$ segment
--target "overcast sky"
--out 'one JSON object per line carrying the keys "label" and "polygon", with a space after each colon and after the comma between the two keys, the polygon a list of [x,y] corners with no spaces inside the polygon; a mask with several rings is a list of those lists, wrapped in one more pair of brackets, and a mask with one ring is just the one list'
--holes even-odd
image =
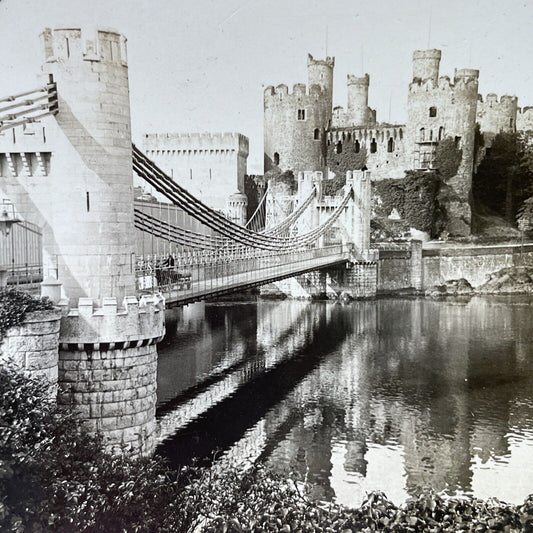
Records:
{"label": "overcast sky", "polygon": [[306,63],[307,51],[322,59],[326,53],[335,56],[334,103],[346,106],[346,74],[370,73],[370,106],[377,108],[379,121],[405,122],[407,89],[412,73],[411,64],[412,50],[430,47],[442,49],[441,73],[452,77],[454,67],[480,68],[480,93],[517,94],[521,106],[533,104],[533,0],[337,0],[333,1],[287,0],[0,0],[0,95],[33,87],[42,58],[38,35],[44,27],[100,26],[119,30],[127,36],[134,140],[145,132],[239,131],[250,138],[249,172],[262,172],[262,111],[264,86],[307,82]]}

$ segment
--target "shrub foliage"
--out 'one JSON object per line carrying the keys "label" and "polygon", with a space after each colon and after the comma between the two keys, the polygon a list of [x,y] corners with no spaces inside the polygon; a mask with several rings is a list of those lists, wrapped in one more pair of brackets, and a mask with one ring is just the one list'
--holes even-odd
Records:
{"label": "shrub foliage", "polygon": [[27,313],[42,310],[49,310],[54,308],[53,302],[46,298],[35,298],[28,294],[14,289],[0,289],[0,342],[6,331],[12,327],[18,326],[22,324]]}
{"label": "shrub foliage", "polygon": [[533,520],[533,500],[531,496],[521,507],[495,502],[445,499],[433,494],[420,495],[398,508],[381,493],[371,493],[359,509],[350,509],[339,505],[315,503],[307,498],[304,484],[288,476],[280,476],[260,467],[245,470],[220,465],[210,468],[185,468],[174,472],[159,458],[134,460],[110,455],[103,451],[101,439],[87,434],[70,414],[57,408],[46,396],[46,385],[24,377],[12,368],[0,368],[0,415],[2,422],[0,437],[0,531],[21,533],[27,532],[95,533],[152,532],[207,533],[285,532],[408,531],[528,531]]}

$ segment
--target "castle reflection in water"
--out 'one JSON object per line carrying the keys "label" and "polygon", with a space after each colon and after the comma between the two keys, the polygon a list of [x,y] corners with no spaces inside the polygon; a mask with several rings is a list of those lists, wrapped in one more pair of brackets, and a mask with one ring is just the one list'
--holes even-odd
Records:
{"label": "castle reflection in water", "polygon": [[397,503],[425,489],[497,498],[519,503],[531,492],[533,439],[533,352],[531,299],[523,297],[475,298],[468,301],[382,300],[348,304],[310,303],[292,301],[195,305],[178,313],[168,327],[170,332],[159,353],[159,418],[164,439],[159,451],[176,463],[190,462],[194,456],[211,457],[214,450],[220,450],[218,460],[263,461],[279,471],[294,471],[306,482],[313,497],[357,505],[369,490],[382,490]]}

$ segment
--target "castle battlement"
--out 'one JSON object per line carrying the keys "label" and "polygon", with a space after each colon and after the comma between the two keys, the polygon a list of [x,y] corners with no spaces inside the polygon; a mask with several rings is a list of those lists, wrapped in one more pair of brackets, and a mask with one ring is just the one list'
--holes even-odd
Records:
{"label": "castle battlement", "polygon": [[308,67],[317,65],[331,67],[329,68],[333,68],[335,64],[335,58],[330,56],[328,56],[323,60],[316,59],[310,54],[308,54],[307,65]]}
{"label": "castle battlement", "polygon": [[488,93],[484,101],[482,94],[478,94],[478,100],[480,103],[491,104],[509,104],[513,105],[517,103],[518,99],[515,95],[502,95],[498,101],[498,95],[495,93]]}
{"label": "castle battlement", "polygon": [[308,88],[306,84],[298,83],[293,85],[292,91],[289,91],[288,85],[282,84],[275,87],[269,86],[265,88],[264,92],[265,102],[268,98],[277,97],[277,101],[285,97],[295,97],[299,98],[312,96],[315,97],[320,97],[324,95],[323,89],[317,84],[313,84]]}
{"label": "castle battlement", "polygon": [[328,133],[328,140],[335,142],[350,140],[370,140],[374,139],[378,142],[386,142],[390,138],[399,139],[403,139],[406,126],[404,125],[397,125],[381,124],[372,128],[362,127],[342,127],[332,128]]}
{"label": "castle battlement", "polygon": [[458,70],[456,70],[453,84],[448,76],[443,76],[439,77],[437,82],[430,78],[423,80],[419,78],[414,79],[409,85],[409,93],[426,93],[434,90],[452,92],[456,90],[471,90],[476,89],[477,92],[479,71],[472,69],[464,69]]}
{"label": "castle battlement", "polygon": [[353,85],[369,87],[370,79],[369,74],[366,73],[363,77],[358,77],[354,75],[350,74],[347,75],[347,84],[348,86]]}
{"label": "castle battlement", "polygon": [[161,295],[144,295],[139,300],[134,296],[126,296],[122,303],[123,307],[119,309],[117,299],[113,297],[103,298],[101,307],[96,307],[92,298],[79,298],[78,307],[69,309],[61,324],[60,337],[62,350],[78,349],[81,344],[84,351],[90,345],[91,350],[103,350],[101,344],[113,344],[113,348],[107,345],[106,349],[116,349],[120,343],[120,349],[157,343],[162,339],[165,333],[164,319],[165,301]]}
{"label": "castle battlement", "polygon": [[233,150],[248,155],[249,149],[249,140],[245,135],[235,132],[228,132],[218,133],[207,132],[203,133],[152,133],[143,135],[143,149],[147,151],[180,151]]}
{"label": "castle battlement", "polygon": [[41,35],[46,63],[61,61],[65,62],[72,61],[88,61],[113,63],[127,67],[126,37],[114,29],[97,29],[92,32],[76,28],[62,28],[54,29],[46,28]]}

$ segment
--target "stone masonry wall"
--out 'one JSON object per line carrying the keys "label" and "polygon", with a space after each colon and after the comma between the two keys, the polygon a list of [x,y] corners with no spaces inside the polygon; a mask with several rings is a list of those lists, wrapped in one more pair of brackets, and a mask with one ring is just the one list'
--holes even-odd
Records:
{"label": "stone masonry wall", "polygon": [[394,249],[387,243],[388,249],[380,249],[378,276],[378,293],[388,293],[408,289],[424,290],[442,284],[447,281],[464,278],[475,288],[479,287],[487,281],[491,274],[508,267],[524,265],[533,265],[533,245],[515,245],[460,248],[447,248],[422,250],[419,242],[416,241],[410,244],[399,245]]}
{"label": "stone masonry wall", "polygon": [[358,262],[350,263],[346,266],[328,269],[328,274],[335,289],[339,296],[346,296],[353,299],[372,298],[376,296],[377,290],[377,263],[372,261],[370,262]]}
{"label": "stone masonry wall", "polygon": [[126,452],[132,455],[149,455],[154,449],[156,438],[155,412],[157,379],[157,355],[156,344],[164,337],[164,299],[155,296],[143,297],[139,301],[134,297],[125,298],[123,308],[118,308],[115,298],[105,298],[102,308],[94,309],[92,300],[81,298],[77,309],[73,309],[62,319],[59,358],[59,382],[63,390],[58,399],[60,403],[71,406],[88,429],[102,434],[109,449],[114,452]]}
{"label": "stone masonry wall", "polygon": [[238,133],[191,133],[187,134],[171,133],[144,134],[142,144],[142,149],[157,165],[178,183],[209,206],[218,210],[224,210],[226,206],[226,201],[231,194],[238,192],[244,193],[244,177],[246,173],[249,148],[249,141],[247,137]]}
{"label": "stone masonry wall", "polygon": [[83,349],[67,350],[62,349],[60,353],[59,376],[63,390],[59,396],[60,403],[72,406],[89,431],[102,433],[110,444],[111,452],[129,451],[133,455],[149,455],[154,450],[156,425],[155,416],[157,377],[157,352],[155,343],[122,349],[113,349],[92,351]]}
{"label": "stone masonry wall", "polygon": [[37,311],[27,314],[24,323],[20,326],[11,328],[7,331],[3,340],[0,344],[0,362],[12,361],[18,367],[25,371],[29,376],[48,380],[53,386],[50,391],[51,395],[55,395],[57,389],[58,371],[58,355],[60,320],[60,310],[50,310],[48,311]]}
{"label": "stone masonry wall", "polygon": [[533,265],[533,245],[490,246],[454,249],[423,250],[424,288],[429,288],[449,280],[464,278],[475,288],[484,284],[491,274],[507,267],[523,265]]}

